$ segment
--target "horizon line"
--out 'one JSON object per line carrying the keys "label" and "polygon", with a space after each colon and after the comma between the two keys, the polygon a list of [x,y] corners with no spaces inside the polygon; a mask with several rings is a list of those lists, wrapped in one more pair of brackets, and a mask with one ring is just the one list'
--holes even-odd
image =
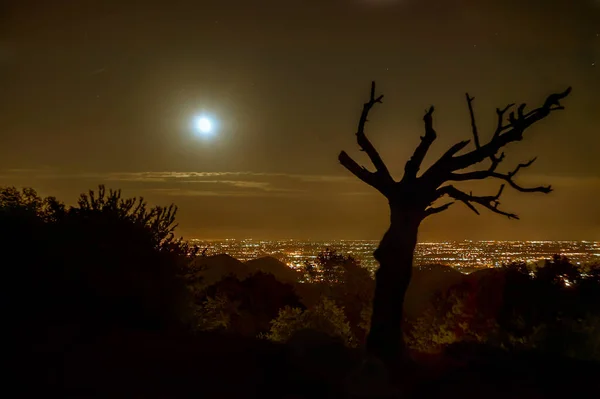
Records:
{"label": "horizon line", "polygon": [[[342,242],[354,242],[358,241],[369,242],[378,242],[382,240],[378,239],[331,239],[289,238],[266,239],[260,238],[195,238],[184,239],[184,241],[201,241],[205,242],[210,241],[300,241],[305,242],[309,241],[316,242],[325,242],[329,241]],[[575,242],[600,244],[600,241],[594,240],[570,239],[562,239],[558,240],[546,239],[510,240],[506,239],[502,240],[480,240],[466,239],[458,240],[421,241],[416,244],[437,244],[453,242],[522,242],[533,243],[540,242],[538,243],[549,242]]]}

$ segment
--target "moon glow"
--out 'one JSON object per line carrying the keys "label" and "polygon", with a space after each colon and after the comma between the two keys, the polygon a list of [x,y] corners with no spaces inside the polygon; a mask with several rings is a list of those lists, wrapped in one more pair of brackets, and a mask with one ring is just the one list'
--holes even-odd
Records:
{"label": "moon glow", "polygon": [[197,135],[208,136],[213,134],[215,129],[214,122],[210,117],[203,115],[194,118],[194,130]]}
{"label": "moon glow", "polygon": [[212,130],[212,124],[210,120],[206,117],[199,117],[196,124],[199,131],[203,133],[210,133]]}

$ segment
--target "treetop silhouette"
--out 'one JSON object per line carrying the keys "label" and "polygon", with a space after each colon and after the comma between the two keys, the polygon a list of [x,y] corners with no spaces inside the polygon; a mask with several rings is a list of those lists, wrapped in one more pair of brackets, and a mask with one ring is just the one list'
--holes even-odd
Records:
{"label": "treetop silhouette", "polygon": [[[501,109],[497,108],[497,125],[491,139],[483,145],[477,127],[473,105],[474,98],[466,94],[475,149],[462,154],[458,153],[470,144],[471,140],[460,141],[449,148],[432,166],[418,177],[421,165],[431,146],[438,136],[433,126],[434,106],[427,109],[423,118],[425,133],[410,159],[406,162],[402,179],[398,181],[394,180],[381,157],[366,135],[365,128],[370,110],[378,103],[382,103],[383,95],[375,96],[375,82],[372,82],[369,101],[364,104],[356,134],[357,144],[368,156],[375,168],[374,172],[360,165],[343,150],[339,155],[339,162],[359,179],[381,192],[388,200],[390,208],[390,225],[374,255],[380,265],[376,275],[376,285],[370,333],[367,342],[367,351],[383,360],[389,368],[395,368],[406,355],[402,334],[402,326],[404,297],[412,275],[413,254],[417,241],[418,226],[426,217],[445,211],[457,200],[479,215],[476,205],[512,219],[518,219],[518,215],[499,209],[499,199],[506,184],[521,192],[533,192],[550,193],[551,186],[524,187],[513,180],[519,171],[532,165],[536,158],[520,164],[510,172],[502,173],[496,170],[505,157],[501,149],[510,143],[522,140],[524,132],[535,123],[545,118],[554,111],[565,109],[559,102],[570,94],[571,86],[563,92],[549,95],[541,106],[526,113],[525,102],[509,113],[507,122],[505,115],[516,104],[510,104]],[[478,196],[460,190],[450,183],[488,179],[496,179],[504,181],[496,195]],[[491,163],[487,169],[465,172],[459,172],[489,159]],[[433,206],[434,202],[445,196],[455,200],[438,206]]]}

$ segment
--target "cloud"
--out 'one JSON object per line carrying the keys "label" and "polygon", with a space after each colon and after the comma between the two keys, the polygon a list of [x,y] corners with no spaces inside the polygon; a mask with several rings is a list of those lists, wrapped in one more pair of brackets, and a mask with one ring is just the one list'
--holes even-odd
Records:
{"label": "cloud", "polygon": [[[358,197],[378,194],[351,175],[314,175],[241,171],[214,172],[196,171],[157,171],[135,172],[69,172],[45,167],[37,169],[14,169],[0,170],[3,182],[21,186],[32,186],[47,185],[48,181],[64,182],[69,185],[87,189],[99,183],[110,185],[117,185],[121,188],[152,192],[175,196],[252,196],[297,197],[302,196],[318,198],[341,197]],[[531,185],[550,184],[555,188],[592,189],[600,186],[600,176],[567,176],[524,174],[517,177],[518,182],[527,186]],[[485,181],[489,185],[497,184],[499,181]]]}
{"label": "cloud", "polygon": [[38,185],[40,180],[46,181],[72,181],[78,185],[86,182],[95,184],[104,183],[108,185],[116,184],[123,188],[133,185],[139,190],[155,192],[170,195],[195,196],[272,196],[297,195],[313,193],[325,193],[339,191],[335,185],[350,182],[356,184],[357,182],[347,176],[325,175],[312,175],[242,171],[217,172],[185,171],[111,172],[102,173],[86,172],[75,173],[44,168],[39,169],[10,169],[5,171],[7,180],[19,181],[18,185]]}
{"label": "cloud", "polygon": [[272,173],[245,171],[223,172],[208,172],[188,171],[184,172],[168,171],[124,172],[90,173],[91,172],[79,173],[63,172],[46,168],[41,169],[8,169],[5,171],[7,175],[25,175],[41,179],[90,179],[112,181],[153,182],[181,181],[200,182],[210,181],[214,179],[228,177],[253,178],[284,178],[306,182],[338,182],[353,181],[352,177],[339,175],[313,175],[278,173]]}
{"label": "cloud", "polygon": [[163,181],[174,180],[188,180],[192,182],[203,182],[207,179],[219,178],[235,176],[237,177],[258,178],[284,178],[306,182],[340,182],[349,181],[350,177],[346,176],[328,175],[309,175],[297,174],[275,173],[269,173],[245,171],[237,172],[148,172],[126,173],[111,173],[106,175],[106,180],[127,181],[155,181],[159,180]]}
{"label": "cloud", "polygon": [[144,190],[144,191],[163,195],[179,197],[289,197],[293,196],[296,197],[303,192],[272,191],[242,191],[220,190],[199,190],[176,188],[153,188]]}

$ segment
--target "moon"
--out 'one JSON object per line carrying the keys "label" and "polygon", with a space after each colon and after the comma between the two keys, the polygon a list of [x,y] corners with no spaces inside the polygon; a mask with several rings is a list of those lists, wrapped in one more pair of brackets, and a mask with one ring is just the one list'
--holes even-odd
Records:
{"label": "moon", "polygon": [[207,117],[205,116],[201,116],[197,118],[195,123],[197,131],[201,133],[207,134],[212,132],[213,128],[211,120]]}
{"label": "moon", "polygon": [[211,115],[203,113],[195,116],[192,120],[192,130],[195,136],[200,137],[208,138],[213,136],[216,132],[218,123],[216,119]]}
{"label": "moon", "polygon": [[217,132],[221,130],[221,125],[218,119],[214,115],[204,112],[197,114],[191,118],[190,124],[190,128],[194,136],[203,140],[208,139],[213,139]]}

